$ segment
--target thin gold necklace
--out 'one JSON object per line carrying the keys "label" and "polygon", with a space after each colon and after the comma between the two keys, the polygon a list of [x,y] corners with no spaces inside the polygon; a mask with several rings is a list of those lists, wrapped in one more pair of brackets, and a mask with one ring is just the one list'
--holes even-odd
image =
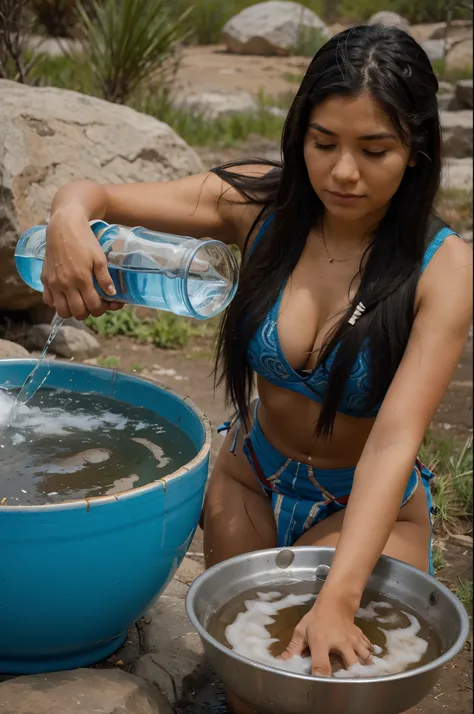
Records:
{"label": "thin gold necklace", "polygon": [[360,258],[360,255],[359,255],[344,259],[336,259],[331,256],[328,249],[325,234],[324,228],[324,224],[322,222],[321,224],[321,228],[323,241],[325,249],[327,253],[329,259],[329,263],[338,262],[336,263],[347,262]]}

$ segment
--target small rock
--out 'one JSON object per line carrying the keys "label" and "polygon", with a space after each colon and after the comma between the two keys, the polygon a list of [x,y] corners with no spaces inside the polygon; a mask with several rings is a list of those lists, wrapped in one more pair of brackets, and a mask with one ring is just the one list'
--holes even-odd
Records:
{"label": "small rock", "polygon": [[445,45],[443,40],[432,39],[426,41],[421,44],[431,62],[435,62],[443,59],[445,55]]}
{"label": "small rock", "polygon": [[302,32],[308,33],[313,31],[324,40],[329,39],[330,34],[326,25],[315,13],[296,2],[292,2],[285,0],[269,0],[265,2],[258,3],[244,9],[226,23],[223,29],[223,38],[229,51],[240,54],[271,55],[289,55],[297,44]]}
{"label": "small rock", "polygon": [[144,655],[134,664],[132,669],[134,676],[139,677],[160,690],[171,704],[174,705],[178,698],[173,675],[166,670],[166,661],[163,665],[163,658],[153,653],[148,653]]}
{"label": "small rock", "polygon": [[258,109],[256,102],[250,94],[246,92],[234,92],[230,93],[210,92],[203,92],[198,94],[188,94],[186,97],[178,98],[175,104],[179,107],[187,110],[192,114],[197,115],[201,115],[208,119],[215,119],[221,116],[227,115],[250,114],[256,113]]}
{"label": "small rock", "polygon": [[20,345],[8,340],[0,339],[0,359],[24,358],[30,356],[28,351]]}
{"label": "small rock", "polygon": [[75,40],[68,38],[60,38],[48,37],[37,35],[32,35],[27,39],[27,43],[30,49],[37,54],[46,55],[53,57],[59,57],[83,52],[83,45],[79,40]]}
{"label": "small rock", "polygon": [[473,157],[473,115],[471,111],[464,110],[455,112],[447,111],[442,111],[440,114],[443,133],[443,148],[445,156],[457,158]]}
{"label": "small rock", "polygon": [[96,711],[102,714],[173,714],[171,707],[162,695],[147,683],[136,677],[117,669],[104,670],[98,669],[80,669],[71,671],[39,675],[21,676],[0,685],[1,714],[91,714]]}
{"label": "small rock", "polygon": [[459,70],[472,69],[473,63],[473,53],[472,36],[471,38],[465,39],[455,44],[448,52],[446,56],[446,70]]}
{"label": "small rock", "polygon": [[439,81],[438,95],[450,94],[454,94],[455,90],[455,86],[449,82],[442,80]]}
{"label": "small rock", "polygon": [[473,166],[472,159],[468,158],[461,159],[451,158],[447,158],[444,162],[442,182],[443,188],[472,191],[473,183]]}
{"label": "small rock", "polygon": [[[95,336],[84,330],[80,330],[71,326],[63,326],[49,348],[54,353],[62,357],[68,358],[72,358],[78,361],[89,359],[98,356],[101,352],[101,348],[99,343]],[[42,324],[32,326],[28,331],[25,340],[26,344],[31,348],[41,349],[44,345],[50,333],[51,326]]]}
{"label": "small rock", "polygon": [[[79,330],[88,332],[88,333],[93,335],[94,333],[86,324],[86,322],[77,319],[73,317],[64,320],[64,327],[70,326],[68,327],[73,327]],[[44,322],[46,321],[41,321]]]}
{"label": "small rock", "polygon": [[142,642],[147,654],[142,657],[133,668],[133,673],[139,676],[144,676],[149,681],[161,686],[172,704],[182,700],[195,688],[197,683],[210,675],[210,670],[205,657],[199,636],[190,623],[185,610],[185,598],[188,587],[175,578],[145,616],[151,622],[146,624],[145,620],[141,620]]}
{"label": "small rock", "polygon": [[410,24],[406,19],[397,13],[392,11],[380,11],[371,16],[368,22],[371,25],[379,24],[391,27],[396,27],[407,32],[410,30]]}
{"label": "small rock", "polygon": [[[466,20],[455,20],[451,22],[449,33],[449,40],[463,40],[472,37],[473,29],[472,21]],[[430,34],[430,39],[444,39],[446,36],[446,22],[440,23],[435,26]]]}
{"label": "small rock", "polygon": [[456,98],[460,106],[464,109],[473,109],[473,79],[466,79],[458,81],[456,88]]}
{"label": "small rock", "polygon": [[455,86],[448,82],[444,81],[439,81],[439,87],[437,97],[438,105],[440,111],[445,110],[449,110],[453,104],[455,100]]}
{"label": "small rock", "polygon": [[203,567],[189,557],[185,557],[180,567],[175,575],[175,579],[184,584],[189,585],[204,571]]}

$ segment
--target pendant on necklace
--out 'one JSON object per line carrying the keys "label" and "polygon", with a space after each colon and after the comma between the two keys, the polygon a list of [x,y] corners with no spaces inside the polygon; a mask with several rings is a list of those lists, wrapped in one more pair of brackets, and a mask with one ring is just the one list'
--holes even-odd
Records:
{"label": "pendant on necklace", "polygon": [[329,258],[329,262],[332,263],[333,263],[334,259],[333,258]]}

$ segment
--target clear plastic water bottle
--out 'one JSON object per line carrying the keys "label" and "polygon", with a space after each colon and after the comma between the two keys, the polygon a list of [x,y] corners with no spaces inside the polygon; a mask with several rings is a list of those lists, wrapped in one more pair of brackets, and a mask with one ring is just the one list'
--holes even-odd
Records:
{"label": "clear plastic water bottle", "polygon": [[[202,240],[156,232],[140,227],[130,228],[118,225],[110,225],[102,221],[92,221],[90,225],[106,255],[109,271],[117,293],[114,297],[107,296],[95,282],[95,287],[101,296],[106,299],[164,310],[180,315],[201,319],[208,319],[225,309],[235,295],[238,281],[238,265],[230,249],[219,240]],[[17,270],[24,281],[35,290],[42,291],[41,274],[46,244],[46,226],[35,226],[24,233],[18,242],[15,253]]]}

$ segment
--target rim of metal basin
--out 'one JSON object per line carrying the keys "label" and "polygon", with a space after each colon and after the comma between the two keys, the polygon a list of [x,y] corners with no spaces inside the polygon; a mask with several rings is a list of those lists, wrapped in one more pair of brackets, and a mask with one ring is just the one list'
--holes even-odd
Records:
{"label": "rim of metal basin", "polygon": [[[80,508],[89,508],[92,503],[110,503],[127,498],[137,497],[144,492],[162,488],[166,490],[166,484],[201,464],[209,454],[211,446],[212,432],[210,421],[190,398],[181,396],[177,391],[170,387],[150,378],[133,375],[122,370],[78,363],[73,363],[60,359],[55,361],[64,369],[79,370],[95,373],[113,373],[130,379],[148,383],[165,391],[190,407],[199,419],[204,429],[204,441],[203,445],[194,458],[184,466],[158,480],[137,488],[124,490],[112,495],[98,496],[92,496],[88,498],[65,500],[58,503],[50,503],[39,505],[16,505],[8,504],[0,505],[0,510],[20,512],[25,511],[29,512],[51,510],[60,510]],[[0,365],[23,365],[34,366],[36,359],[8,359],[0,360]]]}
{"label": "rim of metal basin", "polygon": [[[269,556],[276,555],[283,550],[291,550],[290,547],[266,549],[234,557],[213,566],[197,577],[188,590],[186,598],[186,610],[189,620],[200,636],[223,654],[241,662],[274,674],[279,674],[288,678],[312,682],[316,681],[341,686],[359,685],[377,682],[395,681],[410,678],[443,666],[450,661],[461,651],[469,634],[470,628],[469,618],[465,609],[455,595],[440,582],[436,580],[436,586],[443,595],[450,600],[460,616],[461,624],[461,631],[454,645],[436,659],[418,668],[395,674],[368,678],[336,678],[320,677],[290,672],[261,663],[252,660],[236,653],[212,637],[199,621],[194,610],[194,602],[197,592],[203,583],[213,578],[215,573],[229,568],[241,561],[242,557],[250,560],[265,554]],[[433,580],[431,576],[404,562],[387,556],[381,556],[381,559],[397,563],[402,562],[406,568],[417,576]],[[335,548],[312,546],[304,546],[293,549],[297,552],[310,552],[315,551],[335,554]]]}

